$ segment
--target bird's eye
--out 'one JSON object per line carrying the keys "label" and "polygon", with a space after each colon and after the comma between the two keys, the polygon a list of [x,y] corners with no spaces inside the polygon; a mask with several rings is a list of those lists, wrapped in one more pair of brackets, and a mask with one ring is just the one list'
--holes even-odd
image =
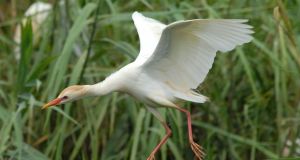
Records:
{"label": "bird's eye", "polygon": [[63,96],[62,99],[68,99],[68,96]]}

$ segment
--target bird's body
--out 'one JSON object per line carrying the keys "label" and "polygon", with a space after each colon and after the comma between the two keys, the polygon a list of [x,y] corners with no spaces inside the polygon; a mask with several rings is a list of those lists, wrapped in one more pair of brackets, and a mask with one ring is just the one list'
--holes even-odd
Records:
{"label": "bird's body", "polygon": [[200,146],[193,141],[190,112],[176,105],[177,100],[182,100],[200,103],[207,101],[206,97],[194,91],[205,78],[212,65],[217,51],[225,52],[233,49],[238,45],[251,41],[251,26],[244,24],[248,20],[231,19],[227,20],[221,19],[217,20],[195,19],[197,20],[179,21],[166,25],[153,19],[145,17],[136,11],[132,16],[139,35],[140,43],[140,52],[135,61],[125,66],[109,76],[103,81],[93,85],[71,86],[62,91],[58,98],[46,104],[43,108],[59,104],[61,104],[87,96],[101,96],[116,91],[127,93],[148,105],[148,110],[153,113],[155,117],[159,119],[166,129],[167,134],[150,155],[148,159],[153,159],[155,154],[161,146],[171,134],[171,131],[155,107],[160,106],[171,107],[185,113],[187,117],[189,140],[192,149],[198,159],[202,159],[204,155]]}
{"label": "bird's body", "polygon": [[[25,25],[30,18],[31,21],[32,31],[34,34],[34,42],[37,43],[40,35],[40,28],[41,26],[45,21],[49,15],[51,8],[52,10],[52,6],[50,3],[40,2],[35,2],[27,9],[22,20],[22,25]],[[20,59],[20,48],[19,44],[21,43],[21,24],[20,24],[16,26],[16,29],[14,35],[14,41],[18,44],[14,49],[15,55],[18,60]]]}
{"label": "bird's body", "polygon": [[[166,102],[173,102],[177,99],[172,94],[172,88],[166,83],[157,80],[145,73],[143,69],[140,65],[134,62],[129,64],[128,64],[116,72],[112,74],[103,81],[98,84],[94,84],[97,86],[108,86],[110,91],[110,92],[117,91],[126,93],[147,104],[148,105],[155,107],[158,105],[161,106],[171,106]],[[101,93],[103,93],[102,88],[97,90]],[[97,87],[94,88],[97,89]]]}

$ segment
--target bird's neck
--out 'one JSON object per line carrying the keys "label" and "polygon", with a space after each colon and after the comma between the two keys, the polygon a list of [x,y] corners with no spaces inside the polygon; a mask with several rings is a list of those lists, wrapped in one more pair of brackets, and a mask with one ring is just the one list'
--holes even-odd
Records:
{"label": "bird's neck", "polygon": [[115,81],[112,77],[107,77],[106,79],[101,82],[91,85],[87,85],[88,94],[91,96],[102,96],[110,93],[117,90],[117,87]]}

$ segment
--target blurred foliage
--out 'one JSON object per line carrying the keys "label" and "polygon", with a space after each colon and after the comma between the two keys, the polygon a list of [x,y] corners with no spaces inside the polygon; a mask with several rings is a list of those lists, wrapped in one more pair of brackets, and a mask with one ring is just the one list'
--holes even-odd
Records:
{"label": "blurred foliage", "polygon": [[[18,0],[4,1],[0,0],[0,159],[94,159],[113,160],[128,159],[133,160],[145,159],[165,133],[163,126],[149,113],[143,108],[143,104],[124,94],[116,93],[103,97],[89,98],[42,112],[40,106],[45,102],[55,97],[61,89],[71,84],[90,84],[98,82],[114,71],[131,62],[138,53],[138,36],[131,19],[131,14],[136,10],[165,23],[183,19],[204,18],[236,18],[249,19],[249,24],[253,25],[255,33],[253,41],[226,54],[220,54],[216,57],[214,65],[205,81],[199,88],[200,92],[210,97],[210,102],[203,104],[186,103],[182,105],[192,111],[193,125],[195,141],[203,145],[207,154],[206,159],[229,159],[244,160],[292,158],[299,156],[300,144],[296,143],[300,136],[300,68],[300,55],[299,51],[300,37],[300,1],[292,0],[268,0],[264,1],[252,0],[204,0],[186,1],[174,0],[150,1],[144,0],[120,1],[107,0],[49,1],[53,6],[49,16],[36,33],[32,31],[30,21],[22,26],[21,47],[21,58],[16,60],[14,34],[32,0]],[[160,112],[165,116],[174,134],[158,153],[157,158],[162,160],[171,159],[181,160],[194,159],[188,143],[185,116],[175,110],[161,108]],[[93,41],[90,41],[95,26]],[[90,44],[90,55],[86,54]],[[98,16],[95,11],[99,7]]]}

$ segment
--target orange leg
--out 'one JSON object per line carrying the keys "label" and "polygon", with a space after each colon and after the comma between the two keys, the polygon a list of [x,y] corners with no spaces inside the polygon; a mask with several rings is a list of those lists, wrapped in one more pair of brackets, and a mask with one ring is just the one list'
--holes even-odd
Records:
{"label": "orange leg", "polygon": [[147,159],[148,160],[153,160],[155,159],[155,155],[160,148],[165,142],[166,144],[167,139],[171,136],[172,132],[168,126],[165,122],[161,121],[164,126],[166,130],[166,134],[167,133],[160,142],[154,149],[151,153]]}
{"label": "orange leg", "polygon": [[189,111],[184,109],[177,106],[176,109],[178,109],[180,111],[185,113],[187,117],[188,129],[189,143],[190,141],[191,148],[195,154],[198,160],[203,160],[203,159],[205,155],[204,151],[203,153],[203,148],[198,144],[193,141],[192,129],[191,116]]}

